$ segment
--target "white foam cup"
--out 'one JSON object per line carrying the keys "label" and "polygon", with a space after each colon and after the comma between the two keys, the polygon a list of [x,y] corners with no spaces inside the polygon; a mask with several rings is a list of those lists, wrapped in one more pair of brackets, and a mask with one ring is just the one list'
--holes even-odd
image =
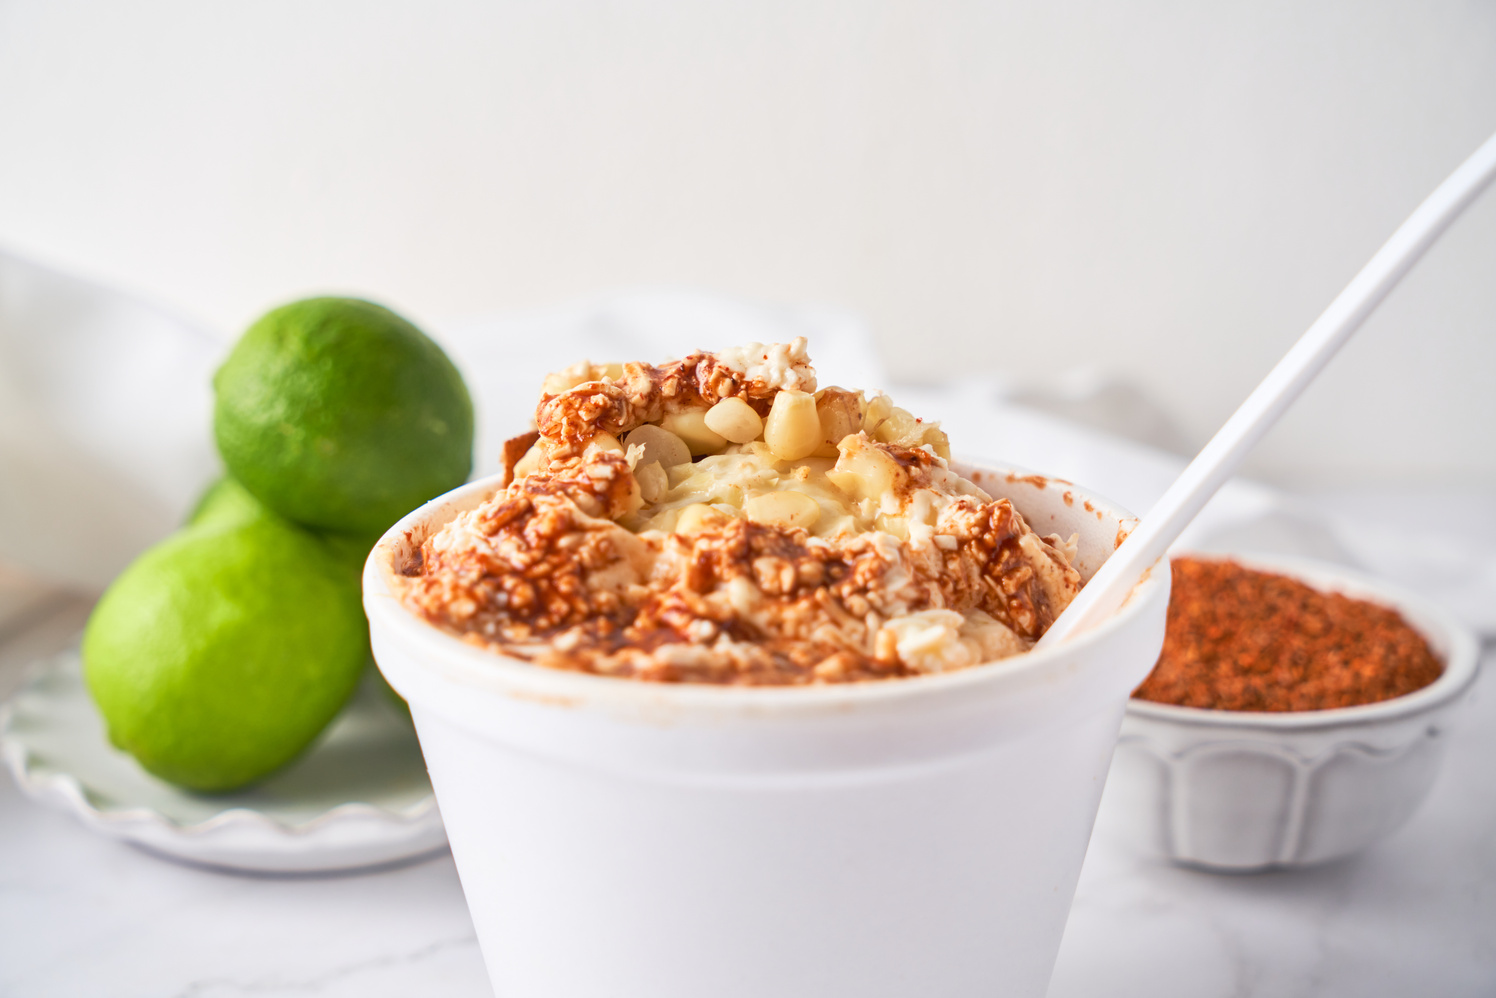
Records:
{"label": "white foam cup", "polygon": [[[1050,976],[1128,695],[1154,665],[1162,643],[1169,586],[1167,563],[1158,564],[1111,620],[1055,648],[937,676],[795,688],[737,688],[641,682],[547,669],[467,644],[427,623],[399,603],[400,573],[429,533],[494,493],[495,479],[462,487],[410,514],[385,535],[366,563],[364,586],[375,656],[383,674],[409,703],[497,998],[756,998],[1042,996]],[[1009,497],[1039,533],[1080,534],[1078,569],[1089,578],[1134,521],[1124,510],[1065,483],[960,465],[990,493]]]}

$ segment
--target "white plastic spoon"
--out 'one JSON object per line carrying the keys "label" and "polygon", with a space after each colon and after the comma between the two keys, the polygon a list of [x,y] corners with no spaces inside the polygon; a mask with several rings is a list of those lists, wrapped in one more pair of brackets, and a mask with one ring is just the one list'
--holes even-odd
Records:
{"label": "white plastic spoon", "polygon": [[1054,645],[1112,615],[1148,569],[1158,561],[1246,455],[1425,252],[1496,177],[1496,137],[1492,136],[1424,201],[1249,396],[1121,544],[1038,642],[1037,648]]}

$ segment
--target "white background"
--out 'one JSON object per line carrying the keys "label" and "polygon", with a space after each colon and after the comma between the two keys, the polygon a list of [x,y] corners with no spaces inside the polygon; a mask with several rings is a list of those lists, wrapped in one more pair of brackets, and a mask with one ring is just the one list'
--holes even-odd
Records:
{"label": "white background", "polygon": [[[0,246],[152,297],[229,335],[274,302],[332,289],[375,296],[436,327],[637,284],[688,284],[764,300],[828,303],[865,316],[891,369],[908,381],[984,373],[1031,381],[1087,364],[1132,379],[1175,420],[1183,446],[1200,444],[1414,206],[1496,126],[1496,4],[1485,0],[1192,3],[812,0],[694,3],[687,0],[249,3],[0,0]],[[1490,488],[1496,480],[1496,196],[1487,195],[1436,249],[1254,457],[1252,472],[1294,487],[1398,481]]]}

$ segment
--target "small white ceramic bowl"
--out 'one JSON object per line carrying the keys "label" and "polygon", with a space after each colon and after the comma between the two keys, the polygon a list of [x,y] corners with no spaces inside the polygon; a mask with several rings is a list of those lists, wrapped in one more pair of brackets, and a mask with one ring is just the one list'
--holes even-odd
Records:
{"label": "small white ceramic bowl", "polygon": [[1410,818],[1427,795],[1437,775],[1451,715],[1475,679],[1479,647],[1473,635],[1442,609],[1412,594],[1337,566],[1295,558],[1231,557],[1246,567],[1287,575],[1323,591],[1339,592],[1394,608],[1423,635],[1445,668],[1435,683],[1404,696],[1372,704],[1327,710],[1273,713],[1201,709],[1130,700],[1107,789],[1109,806],[1123,809],[1138,844],[1182,864],[1223,871],[1250,871],[1311,865],[1350,855],[1393,832]]}

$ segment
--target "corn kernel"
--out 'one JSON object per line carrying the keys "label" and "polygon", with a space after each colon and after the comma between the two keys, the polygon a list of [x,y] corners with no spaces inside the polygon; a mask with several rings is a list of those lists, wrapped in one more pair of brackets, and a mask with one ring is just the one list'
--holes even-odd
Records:
{"label": "corn kernel", "polygon": [[590,453],[604,452],[609,453],[625,453],[624,447],[614,435],[605,431],[599,431],[587,442],[586,451]]}
{"label": "corn kernel", "polygon": [[814,454],[819,457],[838,457],[837,444],[847,436],[859,432],[863,426],[859,394],[836,388],[826,388],[817,393],[816,407],[821,429],[821,442]]}
{"label": "corn kernel", "polygon": [[638,464],[643,465],[658,462],[663,469],[690,462],[691,452],[685,441],[678,435],[657,425],[647,424],[635,429],[626,435],[625,440],[629,446],[639,445],[644,449],[644,454]]}
{"label": "corn kernel", "polygon": [[890,416],[894,407],[890,398],[886,394],[879,393],[870,398],[865,400],[863,407],[862,429],[876,439],[877,430]]}
{"label": "corn kernel", "polygon": [[839,446],[840,456],[834,468],[826,474],[837,488],[855,499],[877,501],[883,496],[895,492],[907,479],[907,475],[897,462],[884,451],[869,441],[865,435],[845,437]]}
{"label": "corn kernel", "polygon": [[732,443],[744,444],[757,439],[763,431],[763,420],[747,402],[738,397],[730,397],[721,400],[705,413],[704,420],[706,426]]}
{"label": "corn kernel", "polygon": [[770,526],[810,529],[820,517],[820,505],[809,494],[793,491],[776,491],[748,497],[743,503],[748,520]]}
{"label": "corn kernel", "polygon": [[727,445],[726,439],[708,427],[705,422],[705,410],[697,409],[668,414],[660,424],[662,428],[680,437],[686,444],[692,456],[710,455],[720,453]]}
{"label": "corn kernel", "polygon": [[634,472],[635,477],[638,482],[640,494],[645,503],[658,503],[669,490],[668,476],[658,461],[641,464]]}
{"label": "corn kernel", "polygon": [[701,503],[685,506],[680,512],[673,532],[684,534],[692,534],[725,525],[732,518],[714,507]]}
{"label": "corn kernel", "polygon": [[782,389],[775,396],[764,429],[764,439],[774,456],[780,460],[791,461],[799,460],[811,455],[821,443],[821,428],[814,397],[808,393],[790,389]]}

